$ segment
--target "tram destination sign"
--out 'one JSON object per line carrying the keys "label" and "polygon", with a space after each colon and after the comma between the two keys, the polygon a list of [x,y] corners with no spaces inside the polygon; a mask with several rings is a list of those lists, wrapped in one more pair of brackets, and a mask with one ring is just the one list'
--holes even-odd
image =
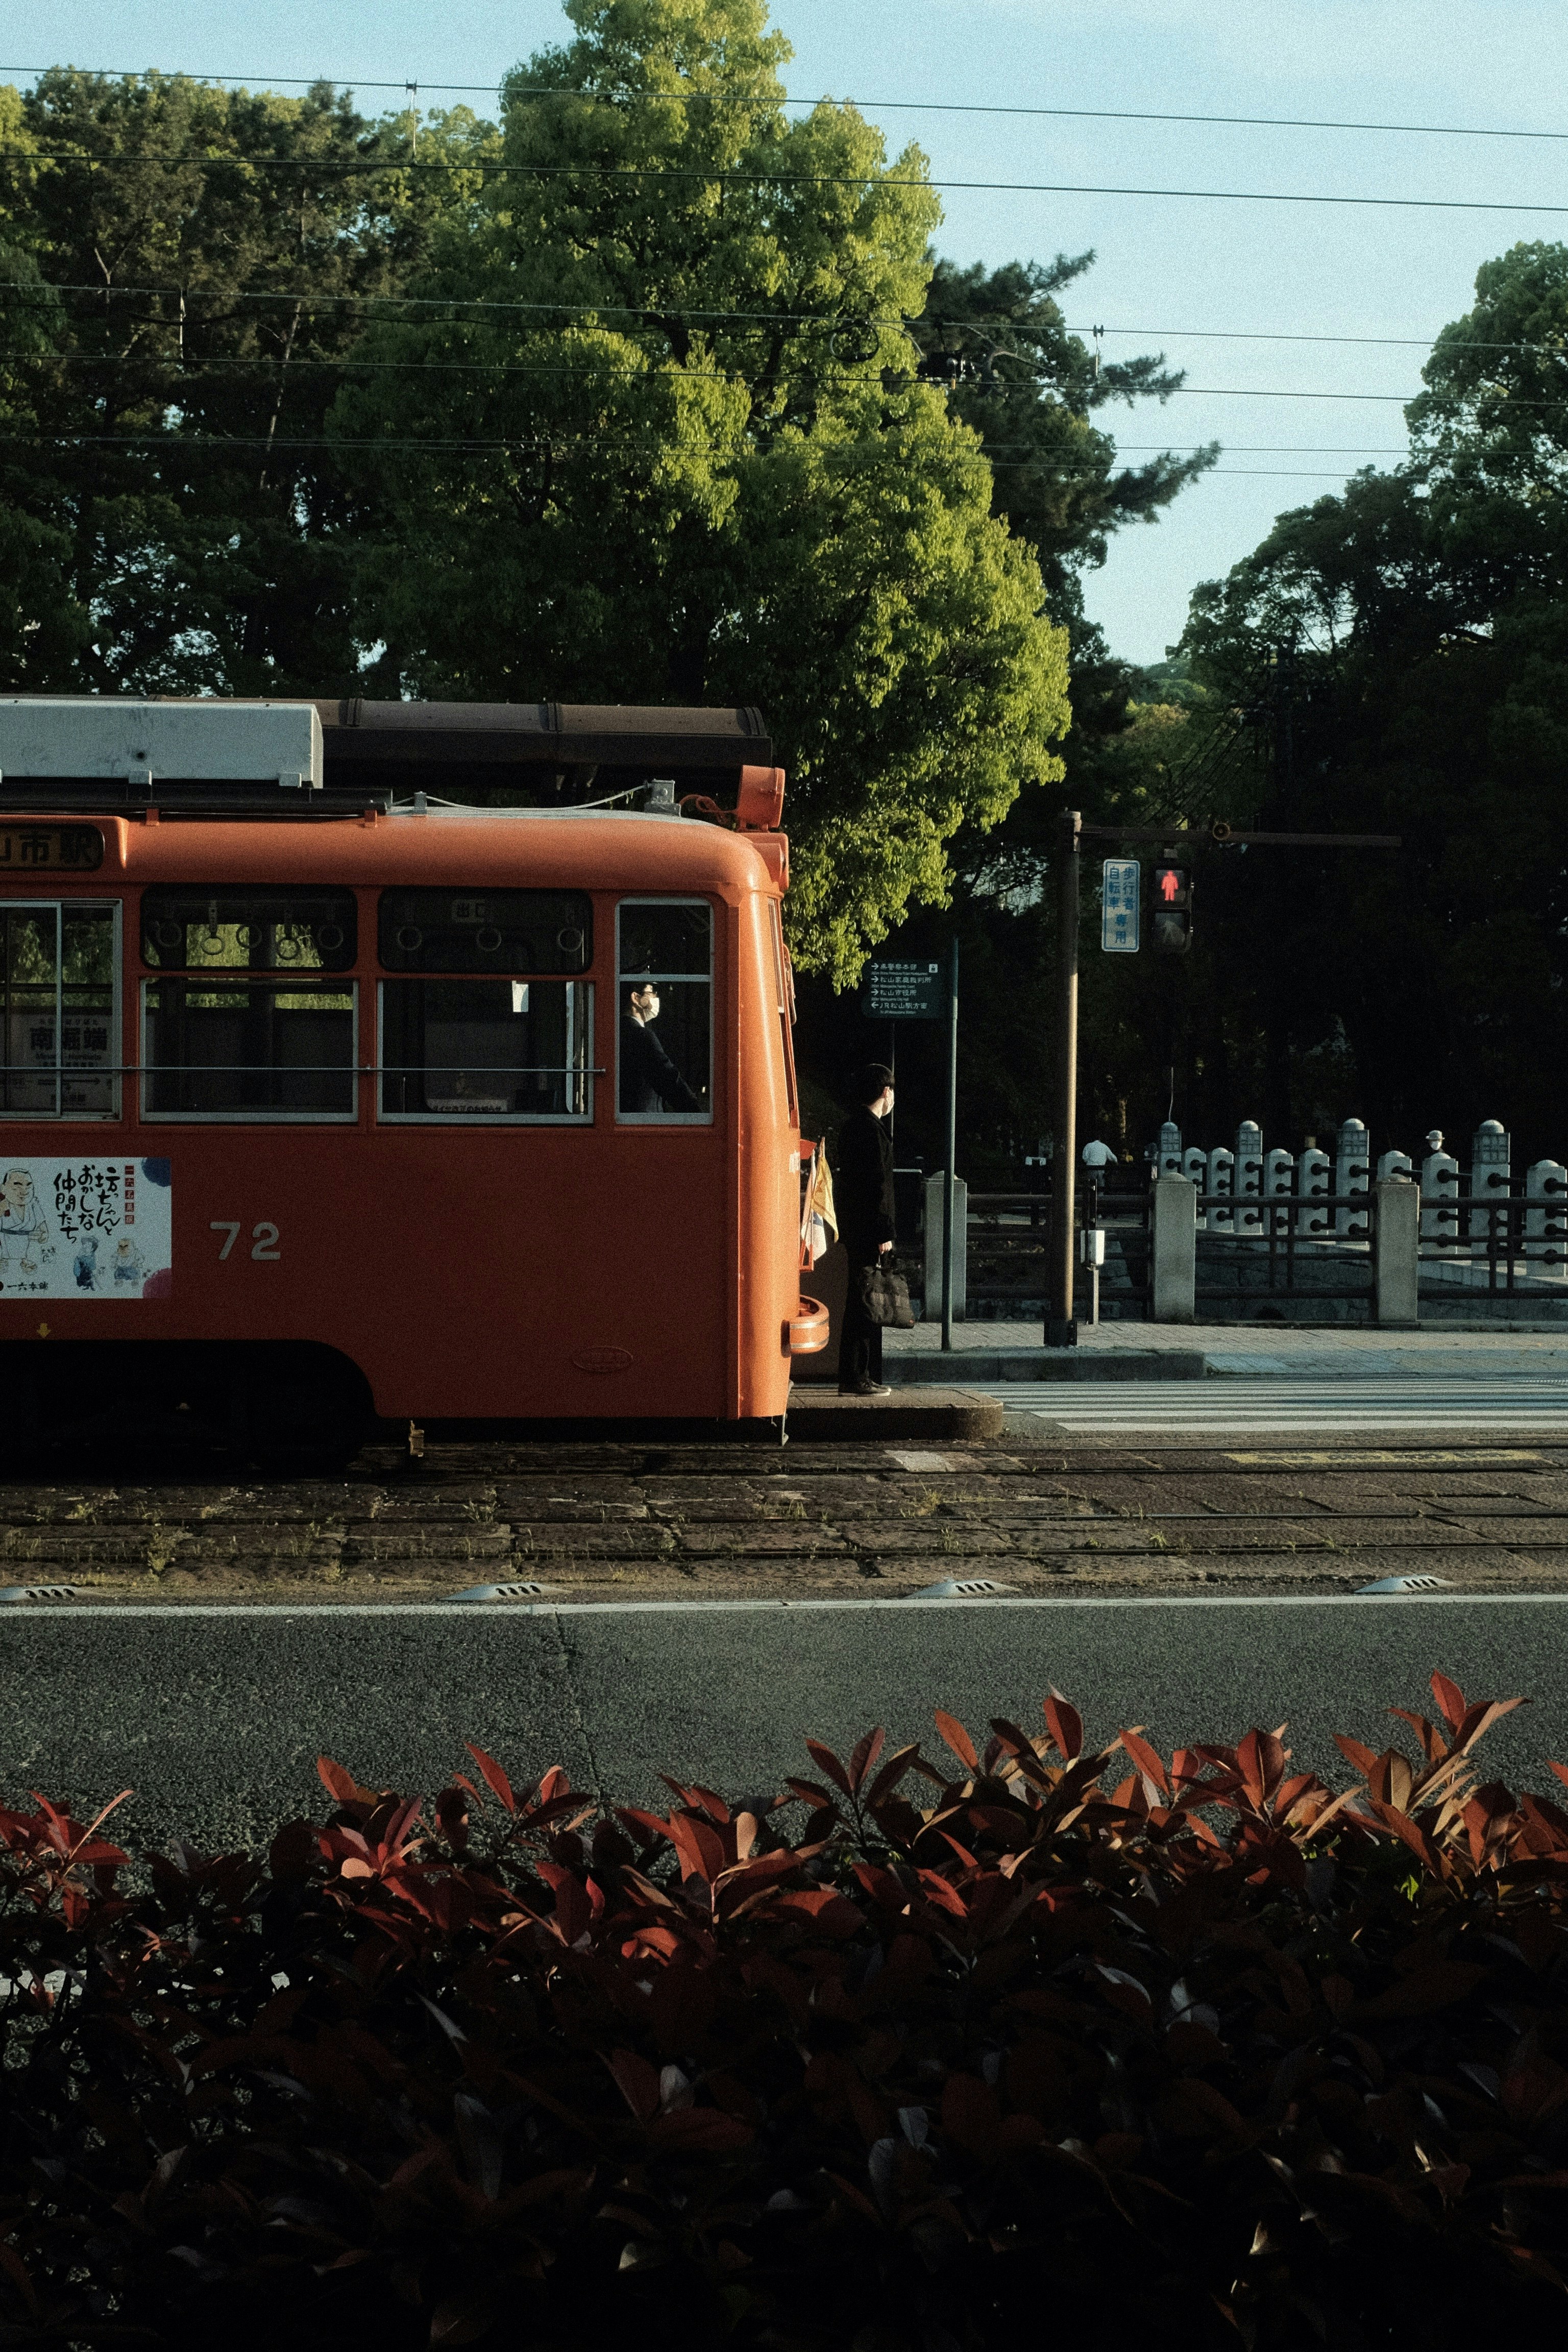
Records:
{"label": "tram destination sign", "polygon": [[96,828],[80,825],[58,826],[0,823],[0,874],[94,870],[101,865],[104,852],[102,835]]}
{"label": "tram destination sign", "polygon": [[861,998],[861,1011],[866,1017],[880,1020],[938,1020],[946,1010],[946,992],[937,961],[907,962],[872,961],[868,967],[868,982]]}

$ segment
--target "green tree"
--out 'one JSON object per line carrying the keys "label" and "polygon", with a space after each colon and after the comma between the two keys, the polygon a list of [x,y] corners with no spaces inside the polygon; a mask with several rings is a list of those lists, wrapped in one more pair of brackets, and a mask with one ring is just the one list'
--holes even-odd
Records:
{"label": "green tree", "polygon": [[1013,262],[994,270],[936,260],[923,312],[910,323],[928,378],[951,384],[953,409],[979,436],[994,468],[994,509],[1037,551],[1053,614],[1071,625],[1075,656],[1105,661],[1104,641],[1082,615],[1082,574],[1106,562],[1110,534],[1132,522],[1151,523],[1218,458],[1217,443],[1184,456],[1165,451],[1135,467],[1118,464],[1115,437],[1094,421],[1097,412],[1152,398],[1164,404],[1185,381],[1156,354],[1110,362],[1068,329],[1058,296],[1093,268],[1091,251],[1043,264]]}
{"label": "green tree", "polygon": [[[340,477],[323,441],[323,421],[370,300],[393,289],[419,248],[433,207],[461,201],[463,173],[411,175],[407,121],[372,126],[324,87],[294,100],[152,75],[117,79],[58,69],[26,96],[0,92],[0,232],[15,241],[5,310],[9,433],[0,533],[34,548],[54,587],[36,578],[26,601],[55,619],[19,637],[0,614],[0,656],[10,684],[100,690],[263,692],[321,687],[353,675],[357,657]],[[485,142],[471,116],[455,115],[425,129],[424,153],[459,162]]]}
{"label": "green tree", "polygon": [[[1439,336],[1412,409],[1413,460],[1389,477],[1358,476],[1342,494],[1282,517],[1254,555],[1195,595],[1186,641],[1198,671],[1224,697],[1269,712],[1271,812],[1293,826],[1400,832],[1405,845],[1396,856],[1293,856],[1288,886],[1229,873],[1226,931],[1236,1022],[1266,1032],[1277,1123],[1313,1124],[1313,1071],[1338,1067],[1338,1100],[1405,1143],[1433,1120],[1456,1132],[1489,1115],[1513,1122],[1524,1149],[1560,1156],[1568,1139],[1568,522],[1561,492],[1567,440],[1568,248],[1529,244],[1483,267],[1473,310]],[[1258,991],[1258,973],[1288,974],[1288,988]]]}
{"label": "green tree", "polygon": [[[879,135],[852,108],[824,105],[791,122],[777,74],[788,49],[758,0],[567,0],[577,37],[529,61],[503,92],[503,170],[489,177],[477,219],[450,215],[417,282],[421,297],[449,303],[447,318],[370,331],[359,353],[377,367],[344,388],[333,415],[358,491],[370,625],[405,686],[421,693],[760,703],[792,768],[793,931],[799,961],[845,983],[911,900],[941,901],[949,885],[947,845],[961,824],[994,824],[1023,785],[1061,772],[1054,743],[1068,727],[1066,635],[1047,615],[1036,557],[991,512],[992,478],[975,436],[925,382],[900,321],[922,308],[938,208],[916,149],[888,163]],[[400,448],[395,467],[354,446],[379,437]]]}

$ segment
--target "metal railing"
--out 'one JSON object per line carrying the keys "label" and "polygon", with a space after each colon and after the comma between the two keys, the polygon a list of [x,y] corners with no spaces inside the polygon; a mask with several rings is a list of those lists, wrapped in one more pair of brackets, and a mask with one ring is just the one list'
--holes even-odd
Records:
{"label": "metal railing", "polygon": [[1529,1193],[1518,1181],[1504,1187],[1494,1177],[1479,1197],[1466,1183],[1437,1203],[1424,1203],[1418,1258],[1420,1298],[1458,1304],[1470,1296],[1507,1297],[1568,1307],[1568,1244],[1563,1203]]}
{"label": "metal railing", "polygon": [[[1376,1195],[1359,1192],[1272,1198],[1229,1193],[1198,1193],[1196,1204],[1200,1219],[1197,1238],[1197,1299],[1248,1299],[1264,1294],[1326,1300],[1373,1301]],[[1352,1212],[1360,1232],[1336,1233],[1330,1212]],[[1227,1220],[1216,1223],[1215,1211]]]}

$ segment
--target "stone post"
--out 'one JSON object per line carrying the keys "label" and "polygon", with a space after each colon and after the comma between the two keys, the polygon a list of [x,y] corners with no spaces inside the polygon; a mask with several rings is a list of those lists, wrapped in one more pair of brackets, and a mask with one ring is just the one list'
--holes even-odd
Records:
{"label": "stone post", "polygon": [[[942,1308],[944,1218],[944,1171],[938,1171],[926,1178],[924,1207],[924,1292],[921,1320],[941,1323]],[[953,1320],[966,1320],[967,1207],[967,1185],[963,1179],[954,1178],[954,1234]]]}
{"label": "stone post", "polygon": [[1434,1128],[1426,1137],[1429,1150],[1422,1164],[1421,1189],[1424,1203],[1420,1223],[1421,1236],[1445,1243],[1457,1242],[1459,1229],[1458,1204],[1459,1162],[1443,1150],[1444,1134]]}
{"label": "stone post", "polygon": [[[1234,1196],[1235,1154],[1227,1149],[1220,1146],[1207,1155],[1205,1190],[1212,1195]],[[1207,1213],[1206,1223],[1210,1229],[1229,1234],[1234,1228],[1234,1211],[1231,1207],[1215,1205]]]}
{"label": "stone post", "polygon": [[1160,1173],[1152,1189],[1152,1317],[1156,1322],[1191,1324],[1195,1321],[1196,1213],[1197,1189],[1191,1180],[1175,1172]]}
{"label": "stone post", "polygon": [[1376,1220],[1374,1258],[1376,1320],[1381,1328],[1415,1328],[1419,1322],[1418,1290],[1421,1192],[1415,1183],[1395,1178],[1380,1179],[1376,1187]]}
{"label": "stone post", "polygon": [[1329,1192],[1331,1163],[1328,1154],[1317,1147],[1310,1145],[1303,1150],[1299,1160],[1298,1195],[1304,1204],[1298,1213],[1297,1228],[1298,1234],[1327,1238],[1328,1213],[1322,1208],[1310,1205],[1315,1199]]}
{"label": "stone post", "polygon": [[1238,1127],[1235,1153],[1234,1189],[1238,1204],[1233,1223],[1237,1233],[1260,1233],[1263,1221],[1258,1208],[1239,1205],[1248,1200],[1256,1202],[1261,1193],[1263,1164],[1262,1135],[1258,1124],[1247,1119]]}
{"label": "stone post", "polygon": [[[1511,1138],[1499,1121],[1489,1119],[1482,1123],[1472,1139],[1470,1197],[1473,1203],[1468,1219],[1469,1238],[1486,1244],[1493,1230],[1492,1202],[1506,1203],[1510,1193]],[[1500,1254],[1506,1255],[1508,1245],[1507,1219],[1503,1219],[1499,1232]]]}
{"label": "stone post", "polygon": [[1568,1236],[1568,1205],[1563,1198],[1568,1192],[1568,1166],[1545,1159],[1531,1165],[1526,1177],[1526,1199],[1531,1204],[1525,1209],[1525,1258],[1562,1267],[1565,1261],[1564,1253]]}
{"label": "stone post", "polygon": [[[1368,1192],[1371,1183],[1371,1145],[1368,1131],[1361,1119],[1348,1118],[1340,1129],[1337,1145],[1334,1191],[1341,1195]],[[1370,1219],[1363,1213],[1342,1206],[1335,1212],[1335,1234],[1341,1236],[1365,1235]]]}
{"label": "stone post", "polygon": [[1161,1125],[1155,1160],[1156,1174],[1183,1172],[1182,1140],[1180,1129],[1173,1120],[1166,1120]]}

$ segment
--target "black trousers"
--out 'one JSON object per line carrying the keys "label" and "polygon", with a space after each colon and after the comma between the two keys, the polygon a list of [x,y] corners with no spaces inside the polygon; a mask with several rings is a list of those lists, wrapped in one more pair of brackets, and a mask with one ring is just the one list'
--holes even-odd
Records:
{"label": "black trousers", "polygon": [[861,1303],[858,1276],[862,1269],[881,1263],[879,1253],[849,1254],[846,1305],[841,1325],[839,1356],[839,1389],[844,1391],[868,1378],[880,1384],[883,1378],[882,1355],[882,1327],[871,1320]]}

